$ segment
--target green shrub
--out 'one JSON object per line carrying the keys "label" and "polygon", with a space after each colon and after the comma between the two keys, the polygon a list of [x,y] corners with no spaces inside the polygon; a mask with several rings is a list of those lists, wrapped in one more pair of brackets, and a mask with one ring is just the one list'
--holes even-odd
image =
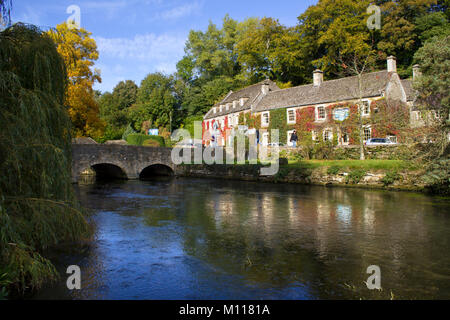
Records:
{"label": "green shrub", "polygon": [[347,183],[358,184],[366,174],[366,172],[367,171],[359,169],[361,170],[355,170],[351,171],[347,177]]}
{"label": "green shrub", "polygon": [[160,147],[160,143],[159,142],[155,140],[150,139],[145,141],[144,142],[142,146],[147,147]]}
{"label": "green shrub", "polygon": [[382,180],[382,183],[385,185],[383,186],[388,186],[393,184],[397,181],[401,179],[401,176],[395,171],[389,171]]}
{"label": "green shrub", "polygon": [[164,138],[159,136],[150,136],[142,134],[129,134],[127,138],[127,142],[129,145],[138,146],[143,146],[145,142],[149,140],[154,141],[159,144],[157,145],[160,147],[164,147],[165,145]]}
{"label": "green shrub", "polygon": [[450,159],[443,159],[434,161],[430,164],[426,174],[422,177],[427,186],[431,192],[435,194],[446,195],[446,196],[450,195]]}
{"label": "green shrub", "polygon": [[163,137],[159,136],[148,136],[148,140],[151,140],[157,142],[159,147],[164,147],[166,146],[165,139]]}
{"label": "green shrub", "polygon": [[328,168],[327,173],[330,175],[335,175],[339,174],[340,170],[340,167],[336,166],[332,166]]}
{"label": "green shrub", "polygon": [[142,134],[131,134],[129,135],[128,135],[126,140],[129,145],[140,146],[142,146],[145,141],[150,139],[147,137],[150,137],[149,136]]}
{"label": "green shrub", "polygon": [[133,128],[130,123],[124,132],[122,136],[122,140],[126,140],[127,141],[128,136],[132,134],[137,134],[137,133]]}

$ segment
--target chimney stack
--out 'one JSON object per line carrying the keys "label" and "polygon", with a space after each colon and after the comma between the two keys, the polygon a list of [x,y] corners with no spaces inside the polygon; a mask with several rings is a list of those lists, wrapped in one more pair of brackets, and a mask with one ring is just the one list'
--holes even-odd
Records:
{"label": "chimney stack", "polygon": [[313,72],[314,87],[315,86],[320,86],[323,82],[323,72],[321,70],[317,69]]}
{"label": "chimney stack", "polygon": [[421,75],[422,74],[420,69],[420,65],[417,64],[413,66],[413,80],[417,80]]}
{"label": "chimney stack", "polygon": [[392,56],[389,56],[387,59],[387,68],[388,72],[392,72],[397,73],[397,68],[396,57]]}

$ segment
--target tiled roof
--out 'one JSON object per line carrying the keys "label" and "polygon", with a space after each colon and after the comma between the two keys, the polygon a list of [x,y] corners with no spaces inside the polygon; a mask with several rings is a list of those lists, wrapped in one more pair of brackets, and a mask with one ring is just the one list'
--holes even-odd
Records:
{"label": "tiled roof", "polygon": [[[315,86],[312,84],[295,87],[271,92],[267,95],[256,105],[253,111],[258,112],[281,108],[303,106],[357,99],[359,98],[358,82],[358,78],[355,76],[335,80],[325,81],[319,86]],[[363,81],[362,96],[365,98],[380,96],[385,91],[392,74],[386,71],[381,71],[363,75]]]}
{"label": "tiled roof", "polygon": [[416,96],[416,91],[413,87],[413,85],[412,80],[408,79],[404,80],[401,80],[401,81],[407,97],[407,101],[414,101]]}
{"label": "tiled roof", "polygon": [[[261,82],[247,87],[243,89],[236,92],[231,92],[220,102],[213,107],[210,111],[206,114],[205,119],[209,119],[218,117],[233,113],[240,112],[246,110],[250,110],[252,105],[262,93],[262,86],[265,84],[269,85],[269,92],[280,90],[278,86],[273,81],[269,80],[265,80]],[[233,101],[238,101],[242,98],[247,99],[242,107],[239,102],[235,108],[232,107]],[[228,111],[226,109],[226,104],[231,103],[231,105]],[[219,110],[220,105],[224,105],[221,113]],[[214,107],[216,108],[216,113],[213,112]]]}

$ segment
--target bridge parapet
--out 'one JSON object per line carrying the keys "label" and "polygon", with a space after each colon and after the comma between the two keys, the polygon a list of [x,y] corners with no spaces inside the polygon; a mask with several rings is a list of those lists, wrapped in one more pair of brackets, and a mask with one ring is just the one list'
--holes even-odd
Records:
{"label": "bridge parapet", "polygon": [[177,167],[171,160],[172,148],[157,148],[132,146],[114,145],[90,144],[72,144],[72,179],[74,183],[77,183],[80,176],[85,170],[101,165],[110,165],[121,169],[128,180],[139,179],[141,173],[148,167],[156,165],[162,165],[171,168],[176,175]]}

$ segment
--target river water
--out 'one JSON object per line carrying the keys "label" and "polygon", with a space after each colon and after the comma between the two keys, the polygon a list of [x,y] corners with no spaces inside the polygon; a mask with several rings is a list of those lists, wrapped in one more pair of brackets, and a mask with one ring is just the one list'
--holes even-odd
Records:
{"label": "river water", "polygon": [[[55,262],[64,277],[56,285],[42,289],[34,298],[39,299],[392,299],[450,299],[450,201],[413,193],[253,183],[237,181],[165,178],[146,182],[136,181],[100,183],[77,186],[76,190],[83,205],[93,210],[96,233],[92,246],[81,252],[59,255]],[[70,265],[79,265],[82,273],[82,290],[70,292],[66,287],[65,269]],[[372,265],[380,266],[382,290],[369,290],[365,282],[370,276],[366,269]]]}

